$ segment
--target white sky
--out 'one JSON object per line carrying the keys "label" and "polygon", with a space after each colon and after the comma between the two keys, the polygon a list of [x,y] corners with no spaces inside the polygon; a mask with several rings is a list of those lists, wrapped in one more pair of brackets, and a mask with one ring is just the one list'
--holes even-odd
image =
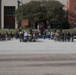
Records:
{"label": "white sky", "polygon": [[[67,4],[67,0],[57,0],[66,5]],[[32,1],[30,0],[26,0],[26,2]]]}
{"label": "white sky", "polygon": [[66,5],[67,4],[67,0],[57,0],[59,1]]}

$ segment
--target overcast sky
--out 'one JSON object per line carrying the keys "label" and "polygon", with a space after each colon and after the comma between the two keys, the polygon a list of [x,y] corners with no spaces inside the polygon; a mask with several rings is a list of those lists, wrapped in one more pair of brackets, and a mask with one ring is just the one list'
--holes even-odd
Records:
{"label": "overcast sky", "polygon": [[[66,5],[67,4],[67,0],[57,0],[59,1]],[[30,0],[26,0],[26,2],[32,1]]]}
{"label": "overcast sky", "polygon": [[66,5],[67,4],[67,0],[58,0],[60,1],[64,4]]}

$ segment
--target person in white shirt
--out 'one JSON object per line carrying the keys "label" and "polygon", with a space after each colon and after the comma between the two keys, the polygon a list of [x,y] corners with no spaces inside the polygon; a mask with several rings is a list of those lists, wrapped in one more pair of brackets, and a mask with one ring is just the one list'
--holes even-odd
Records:
{"label": "person in white shirt", "polygon": [[26,31],[24,34],[24,41],[28,41],[28,33]]}

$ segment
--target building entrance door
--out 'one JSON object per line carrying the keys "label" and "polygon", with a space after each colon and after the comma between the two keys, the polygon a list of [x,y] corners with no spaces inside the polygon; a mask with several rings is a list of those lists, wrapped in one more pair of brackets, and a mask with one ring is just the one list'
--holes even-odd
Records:
{"label": "building entrance door", "polygon": [[15,16],[14,18],[15,7],[13,6],[5,6],[4,9],[4,28],[14,29],[15,27]]}

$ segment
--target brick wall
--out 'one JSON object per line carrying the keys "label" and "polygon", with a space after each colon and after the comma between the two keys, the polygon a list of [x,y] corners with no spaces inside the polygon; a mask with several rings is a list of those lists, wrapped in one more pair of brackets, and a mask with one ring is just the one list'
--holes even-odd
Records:
{"label": "brick wall", "polygon": [[68,20],[70,24],[71,29],[72,28],[76,27],[76,0],[68,0]]}

